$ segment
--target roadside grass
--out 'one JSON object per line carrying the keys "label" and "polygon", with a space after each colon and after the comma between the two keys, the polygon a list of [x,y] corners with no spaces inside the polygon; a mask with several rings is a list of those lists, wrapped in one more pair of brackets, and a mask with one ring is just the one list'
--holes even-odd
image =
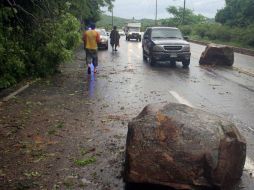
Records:
{"label": "roadside grass", "polygon": [[215,40],[211,40],[207,38],[202,38],[196,35],[191,35],[188,37],[192,40],[196,40],[202,42],[208,43],[212,43],[226,45],[232,46],[240,48],[244,48],[252,50],[254,50],[254,48],[250,46],[243,44],[239,42],[231,41],[227,41]]}

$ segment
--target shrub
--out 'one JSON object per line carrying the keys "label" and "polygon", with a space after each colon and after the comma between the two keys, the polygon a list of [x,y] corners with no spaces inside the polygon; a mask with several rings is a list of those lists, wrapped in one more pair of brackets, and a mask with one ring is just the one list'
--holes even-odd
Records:
{"label": "shrub", "polygon": [[253,36],[254,32],[254,25],[250,25],[252,26],[247,27],[242,33],[240,40],[245,44],[249,46],[254,47],[254,34]]}
{"label": "shrub", "polygon": [[208,27],[209,29],[209,25],[207,24],[198,24],[200,25],[196,25],[194,28],[196,36],[197,35],[202,38],[205,38],[203,37],[207,36],[207,32],[209,31]]}
{"label": "shrub", "polygon": [[209,39],[212,40],[229,41],[231,40],[231,29],[229,27],[220,25],[221,24],[214,24],[210,25],[209,29],[206,34]]}
{"label": "shrub", "polygon": [[[15,32],[21,32],[21,28],[16,28],[16,29],[12,27],[7,25],[8,26],[1,27],[0,32],[0,85],[0,89],[9,87],[10,86],[14,84],[24,76],[26,72],[25,71],[25,64],[24,62],[25,52],[15,36]],[[13,18],[13,14],[11,13],[9,9],[3,9],[2,11],[6,14],[1,14],[0,19],[0,24],[2,25],[4,21],[10,18]]]}
{"label": "shrub", "polygon": [[20,25],[13,24],[16,18],[17,11],[13,13],[12,9],[0,6],[2,13],[0,16],[0,25],[5,27],[0,27],[0,89],[6,88],[16,83],[27,76],[46,76],[55,73],[60,63],[72,59],[73,51],[76,48],[80,41],[80,23],[73,15],[67,12],[63,12],[55,17],[55,19],[43,18],[33,26],[28,24],[21,29]]}
{"label": "shrub", "polygon": [[[30,72],[37,76],[44,76],[55,73],[60,63],[71,59],[73,54],[73,49],[79,44],[80,40],[80,35],[79,31],[80,25],[76,18],[67,12],[66,14],[60,17],[57,23],[53,23],[49,20],[42,28],[35,33],[32,39],[36,39],[37,42],[32,45],[34,46],[29,48],[29,52],[31,52],[30,63]],[[41,36],[38,40],[37,36]],[[38,47],[37,44],[41,44]]]}
{"label": "shrub", "polygon": [[190,36],[192,32],[192,27],[190,25],[187,25],[179,27],[182,32],[184,36]]}

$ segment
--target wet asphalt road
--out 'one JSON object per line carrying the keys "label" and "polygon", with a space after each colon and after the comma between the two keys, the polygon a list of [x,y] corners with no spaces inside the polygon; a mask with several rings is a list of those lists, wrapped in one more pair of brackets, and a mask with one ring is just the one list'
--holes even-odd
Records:
{"label": "wet asphalt road", "polygon": [[[149,103],[164,102],[177,102],[186,104],[225,117],[234,122],[241,132],[246,137],[247,143],[247,159],[243,176],[242,181],[235,189],[254,190],[254,178],[249,174],[254,172],[254,73],[254,57],[239,54],[235,54],[235,63],[233,68],[213,67],[201,67],[198,63],[201,54],[205,47],[197,44],[191,44],[191,48],[192,54],[190,67],[187,69],[182,68],[182,64],[178,61],[175,69],[164,63],[159,64],[158,66],[152,67],[143,60],[141,43],[134,41],[126,42],[123,36],[120,42],[121,46],[117,52],[113,52],[110,48],[99,52],[99,72],[94,76],[88,77],[89,82],[88,89],[90,99],[98,103],[92,109],[100,115],[107,114],[124,116],[128,119],[134,117],[141,111],[143,107]],[[118,133],[126,134],[127,129],[119,129],[116,127],[112,130],[122,130]],[[98,111],[98,107],[103,107],[103,111]]]}

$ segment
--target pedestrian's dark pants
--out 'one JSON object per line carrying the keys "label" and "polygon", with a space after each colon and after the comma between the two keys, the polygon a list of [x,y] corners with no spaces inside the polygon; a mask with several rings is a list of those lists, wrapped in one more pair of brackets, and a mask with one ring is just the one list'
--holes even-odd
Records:
{"label": "pedestrian's dark pants", "polygon": [[116,43],[115,43],[111,43],[112,49],[115,49],[116,51],[117,45]]}
{"label": "pedestrian's dark pants", "polygon": [[95,68],[98,66],[98,59],[97,50],[91,49],[86,49],[86,63],[87,65],[91,63],[92,62]]}

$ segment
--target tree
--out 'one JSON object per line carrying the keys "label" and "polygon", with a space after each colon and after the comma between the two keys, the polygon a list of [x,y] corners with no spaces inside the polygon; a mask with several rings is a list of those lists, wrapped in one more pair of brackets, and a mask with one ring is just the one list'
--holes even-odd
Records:
{"label": "tree", "polygon": [[80,33],[81,21],[91,21],[96,22],[99,18],[101,6],[111,6],[113,0],[35,0],[1,0],[0,3],[0,83],[0,89],[8,87],[28,76],[45,76],[56,72],[59,64],[64,61],[71,59],[74,50],[80,41]]}
{"label": "tree", "polygon": [[220,22],[219,23],[228,25],[232,26],[236,26],[245,27],[254,23],[254,1],[252,0],[226,0],[226,7],[218,11],[215,18],[216,22]]}
{"label": "tree", "polygon": [[194,14],[192,10],[188,9],[185,9],[185,18],[183,23],[183,16],[184,8],[180,7],[171,6],[167,8],[168,13],[172,16],[172,18],[163,20],[163,22],[161,23],[172,26],[176,26],[181,24],[182,25],[188,25],[193,24],[202,23],[206,21],[206,17],[203,17],[205,16],[199,14],[199,15]]}

